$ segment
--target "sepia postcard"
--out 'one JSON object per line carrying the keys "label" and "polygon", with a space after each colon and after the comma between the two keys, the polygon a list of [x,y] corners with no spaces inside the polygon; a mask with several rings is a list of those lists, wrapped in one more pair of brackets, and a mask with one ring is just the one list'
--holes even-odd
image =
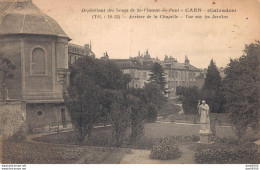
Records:
{"label": "sepia postcard", "polygon": [[76,168],[80,169],[79,164],[147,164],[171,164],[167,168],[181,169],[188,165],[200,164],[199,169],[206,169],[205,164],[211,164],[211,168],[258,170],[260,162],[260,110],[259,106],[260,78],[260,0],[254,0],[84,0],[0,0],[0,156],[1,170],[20,170],[44,168],[53,168],[56,163],[56,168],[71,169]]}

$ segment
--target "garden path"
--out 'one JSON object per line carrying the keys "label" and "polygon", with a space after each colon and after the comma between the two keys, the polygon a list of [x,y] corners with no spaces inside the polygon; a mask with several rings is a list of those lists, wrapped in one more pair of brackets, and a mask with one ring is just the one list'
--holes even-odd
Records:
{"label": "garden path", "polygon": [[150,159],[150,157],[149,156],[151,151],[149,150],[143,150],[131,149],[131,153],[124,155],[120,163],[121,164],[195,164],[194,156],[195,152],[189,149],[188,150],[189,145],[182,145],[179,147],[182,153],[182,156],[179,158],[175,160],[160,160]]}

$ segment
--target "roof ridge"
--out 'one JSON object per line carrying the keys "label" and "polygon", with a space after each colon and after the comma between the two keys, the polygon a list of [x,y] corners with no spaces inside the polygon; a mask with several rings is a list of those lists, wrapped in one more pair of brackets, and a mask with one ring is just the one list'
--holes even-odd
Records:
{"label": "roof ridge", "polygon": [[4,17],[5,16],[9,13],[10,13],[11,10],[17,2],[17,1],[18,0],[14,1],[12,5],[10,5],[8,9],[6,9],[0,17],[0,26],[2,22]]}
{"label": "roof ridge", "polygon": [[40,14],[41,14],[45,21],[49,26],[52,33],[55,34],[55,33],[50,23],[49,22],[49,21],[45,15],[42,11],[43,10],[40,10],[36,5],[36,8],[38,8]]}
{"label": "roof ridge", "polygon": [[21,34],[23,32],[25,21],[26,16],[28,12],[29,7],[31,3],[31,1],[27,1],[29,2],[26,10],[24,16],[21,30]]}

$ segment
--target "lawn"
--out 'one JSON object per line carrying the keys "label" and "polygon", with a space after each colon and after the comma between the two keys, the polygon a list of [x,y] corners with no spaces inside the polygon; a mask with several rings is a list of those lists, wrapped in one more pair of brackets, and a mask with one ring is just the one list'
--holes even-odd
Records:
{"label": "lawn", "polygon": [[[199,124],[200,117],[197,112],[197,114],[179,114],[179,112],[181,109],[181,107],[176,104],[176,101],[172,100],[168,100],[163,107],[158,110],[158,119],[159,121],[172,122],[177,122],[188,123]],[[215,121],[215,124],[220,125],[230,125],[230,122],[228,117],[228,113],[210,113],[210,116],[211,122]]]}
{"label": "lawn", "polygon": [[[130,144],[129,136],[131,131],[127,131],[123,146],[121,147],[140,149],[150,149],[154,144],[157,140],[163,137],[180,136],[192,136],[199,137],[199,131],[200,125],[185,124],[163,123],[146,123],[144,130],[144,137],[139,140],[135,145]],[[106,146],[113,147],[112,128],[108,126],[108,128],[95,129],[87,143],[84,145],[93,146]],[[75,144],[78,145],[80,144],[76,139],[74,132],[67,132],[64,133],[48,135],[35,139],[38,141],[42,141],[50,143]],[[228,126],[216,126],[216,135],[219,137],[235,137],[232,128]],[[252,130],[251,128],[248,128],[247,134],[245,136],[248,140],[255,139],[256,134]]]}
{"label": "lawn", "polygon": [[[162,137],[169,137],[175,144],[181,148],[185,148],[189,147],[190,153],[202,152],[202,149],[213,149],[212,153],[220,149],[232,147],[232,140],[230,141],[226,139],[236,139],[230,126],[217,126],[217,141],[212,145],[206,145],[196,144],[199,140],[199,125],[187,124],[161,123],[145,123],[145,135],[141,138],[135,144],[131,144],[129,139],[130,131],[127,131],[123,144],[120,148],[115,148],[112,135],[112,128],[110,127],[95,129],[92,134],[87,143],[83,144],[77,141],[74,132],[63,132],[65,133],[47,135],[33,139],[40,142],[60,144],[65,144],[63,145],[45,144],[25,142],[24,143],[4,142],[3,145],[3,163],[119,163],[123,156],[128,153],[132,149],[143,149],[150,150]],[[257,135],[249,128],[247,133],[245,139],[252,139]],[[186,158],[180,158],[185,163]],[[240,148],[238,147],[233,147],[234,148]],[[230,163],[235,163],[231,161]],[[75,146],[68,146],[73,145]]]}

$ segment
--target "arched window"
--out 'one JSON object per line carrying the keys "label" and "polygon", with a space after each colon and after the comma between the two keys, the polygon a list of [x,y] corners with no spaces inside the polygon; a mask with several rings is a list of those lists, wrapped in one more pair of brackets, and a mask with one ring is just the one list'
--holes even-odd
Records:
{"label": "arched window", "polygon": [[46,63],[47,65],[46,58],[46,54],[45,52],[42,48],[38,47],[37,47],[32,50],[31,59],[31,75],[46,75],[47,73],[47,68]]}

